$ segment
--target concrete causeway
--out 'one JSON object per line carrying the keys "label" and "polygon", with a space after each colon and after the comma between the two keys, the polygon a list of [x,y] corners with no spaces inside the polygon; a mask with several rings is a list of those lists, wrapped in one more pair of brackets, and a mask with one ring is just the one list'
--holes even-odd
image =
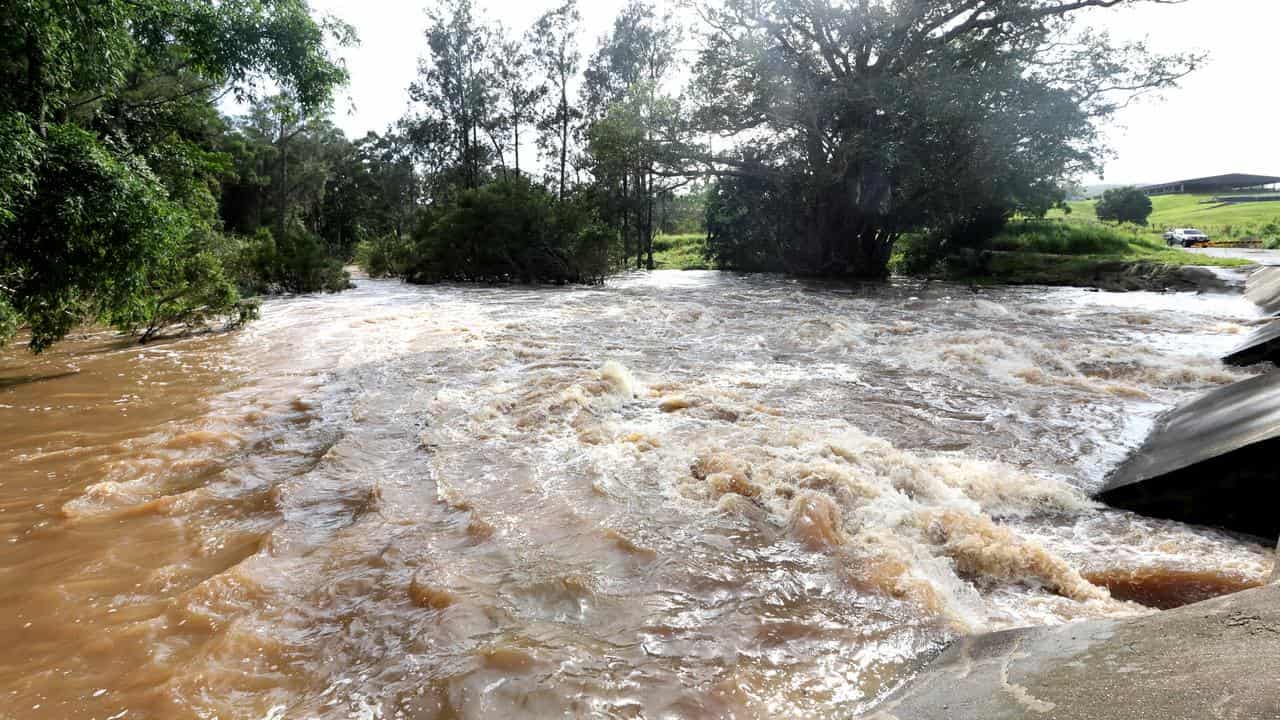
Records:
{"label": "concrete causeway", "polygon": [[1015,630],[959,640],[923,671],[919,677],[880,706],[865,720],[1209,720],[1216,719],[1280,720],[1280,587],[1275,584],[1135,619],[1090,621],[1054,627]]}

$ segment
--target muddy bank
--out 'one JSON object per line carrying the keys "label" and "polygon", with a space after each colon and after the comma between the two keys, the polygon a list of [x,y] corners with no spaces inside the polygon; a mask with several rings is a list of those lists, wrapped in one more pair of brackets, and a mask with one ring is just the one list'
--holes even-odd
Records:
{"label": "muddy bank", "polygon": [[1280,587],[1272,585],[1137,619],[1092,621],[1056,627],[1017,630],[960,640],[922,673],[920,677],[886,702],[866,720],[1016,720],[1039,717],[1072,720],[1201,720],[1208,718],[1266,719],[1280,717],[1280,666],[1273,660],[1280,655]]}

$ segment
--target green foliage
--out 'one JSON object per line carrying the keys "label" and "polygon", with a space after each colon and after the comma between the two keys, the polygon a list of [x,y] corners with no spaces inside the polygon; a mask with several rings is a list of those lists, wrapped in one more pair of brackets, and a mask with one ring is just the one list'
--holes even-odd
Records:
{"label": "green foliage", "polygon": [[1016,223],[995,238],[990,245],[993,250],[1011,252],[1023,252],[1068,255],[1098,255],[1105,254],[1124,255],[1133,253],[1136,248],[1160,251],[1164,247],[1154,243],[1140,234],[1097,224],[1080,224],[1049,221],[1029,221]]}
{"label": "green foliage", "polygon": [[40,157],[43,151],[43,143],[24,115],[13,112],[0,113],[0,232],[9,223],[17,219],[17,209],[29,199],[36,186]]}
{"label": "green foliage", "polygon": [[298,221],[287,225],[278,237],[266,228],[261,228],[248,243],[238,264],[242,286],[248,291],[256,293],[288,293],[335,292],[347,289],[351,286],[349,274],[344,270],[342,262],[328,254],[321,238],[308,230]]}
{"label": "green foliage", "polygon": [[189,232],[189,217],[182,208],[169,201],[153,174],[139,160],[123,161],[101,145],[91,133],[69,125],[52,125],[33,153],[34,165],[27,171],[34,181],[23,200],[8,207],[14,219],[4,224],[5,237],[0,247],[0,267],[5,268],[6,303],[31,325],[31,349],[41,351],[85,319],[111,317],[116,309],[133,308],[148,290],[147,273],[177,249],[177,242]]}
{"label": "green foliage", "polygon": [[1136,187],[1131,186],[1106,190],[1096,206],[1095,211],[1098,219],[1105,221],[1146,225],[1154,209],[1150,197]]}
{"label": "green foliage", "polygon": [[138,335],[143,343],[167,331],[176,330],[186,332],[205,328],[220,320],[225,328],[236,328],[258,316],[258,305],[254,302],[241,300],[235,278],[231,271],[240,248],[236,240],[214,233],[194,233],[184,241],[178,252],[168,254],[148,270],[147,277],[150,292],[142,295],[131,306],[113,309],[106,319],[114,326]]}
{"label": "green foliage", "polygon": [[210,3],[203,0],[13,0],[0,16],[0,343],[24,323],[31,328],[31,348],[38,352],[65,335],[78,322],[98,319],[149,337],[171,326],[195,326],[216,316],[247,318],[225,266],[229,255],[216,250],[218,179],[226,170],[226,158],[215,148],[224,124],[213,109],[214,95],[223,90],[247,99],[267,80],[287,90],[304,109],[320,108],[347,73],[330,55],[325,41],[350,42],[351,30],[338,22],[313,20],[306,0]]}
{"label": "green foliage", "polygon": [[1268,238],[1264,242],[1264,248],[1269,249],[1275,250],[1280,249],[1280,235]]}
{"label": "green foliage", "polygon": [[709,269],[710,264],[707,258],[705,232],[659,235],[654,239],[655,265],[657,269],[679,269],[684,270]]}
{"label": "green foliage", "polygon": [[790,247],[801,238],[801,226],[804,207],[794,185],[787,187],[764,178],[743,176],[721,178],[712,185],[708,193],[705,208],[705,222],[707,229],[706,254],[718,268],[744,271],[758,271],[788,269]]}
{"label": "green foliage", "polygon": [[677,235],[696,234],[705,237],[706,225],[706,186],[697,185],[690,192],[674,193],[667,193],[658,197],[658,213],[657,232],[667,235]]}
{"label": "green foliage", "polygon": [[530,33],[533,60],[543,71],[552,105],[539,122],[538,146],[549,161],[549,168],[558,168],[558,174],[552,175],[549,169],[547,180],[557,188],[557,198],[563,200],[567,197],[569,174],[570,147],[572,140],[571,125],[581,118],[581,110],[570,101],[570,88],[579,69],[580,55],[576,40],[580,33],[581,17],[576,0],[563,0],[560,4],[539,17]]}
{"label": "green foliage", "polygon": [[413,245],[407,238],[390,235],[381,235],[360,242],[356,247],[355,256],[355,263],[370,276],[374,278],[403,276],[408,269],[413,255]]}
{"label": "green foliage", "polygon": [[454,205],[441,209],[415,233],[415,248],[406,275],[413,282],[435,282],[447,280],[540,283],[598,283],[610,270],[611,232],[595,223],[591,209],[573,200],[559,201],[543,187],[522,179],[496,182],[460,193]]}
{"label": "green foliage", "polygon": [[[434,171],[445,174],[464,188],[476,188],[487,179],[492,157],[489,144],[480,136],[481,128],[488,125],[495,110],[496,99],[492,90],[493,76],[492,58],[489,52],[493,39],[492,32],[475,10],[472,0],[444,0],[428,10],[430,26],[426,29],[427,50],[417,80],[410,86],[410,97],[421,105],[421,114],[411,119],[411,134],[421,154]],[[453,183],[447,181],[440,189],[450,189]]]}
{"label": "green foliage", "polygon": [[1101,274],[1122,273],[1141,265],[1150,270],[1187,265],[1239,266],[1248,262],[1234,259],[1209,257],[1166,246],[1164,242],[1135,226],[1114,226],[1091,222],[1051,220],[1019,220],[1010,223],[983,246],[944,253],[932,252],[928,236],[916,235],[907,237],[895,257],[895,272],[1004,282],[1063,285],[1089,283]]}
{"label": "green foliage", "polygon": [[[1171,85],[1199,60],[1196,56],[1154,56],[1142,44],[1119,46],[1070,22],[1084,4],[1052,0],[892,2],[881,0],[852,5],[834,0],[720,0],[707,4],[702,13],[709,24],[695,70],[699,129],[706,133],[743,139],[726,153],[688,146],[683,153],[689,162],[726,178],[748,176],[786,188],[797,213],[788,213],[786,232],[769,229],[778,220],[776,207],[742,200],[734,205],[761,216],[750,223],[750,238],[730,239],[736,258],[770,259],[766,266],[795,272],[882,277],[896,241],[906,233],[925,232],[948,238],[978,210],[1039,215],[1061,200],[1065,179],[1097,169],[1104,150],[1098,126],[1134,93]],[[726,184],[724,193],[748,185]]]}

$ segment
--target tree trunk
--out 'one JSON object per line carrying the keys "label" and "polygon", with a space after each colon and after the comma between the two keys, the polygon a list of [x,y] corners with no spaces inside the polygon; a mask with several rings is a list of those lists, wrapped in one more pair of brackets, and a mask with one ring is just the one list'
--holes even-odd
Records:
{"label": "tree trunk", "polygon": [[893,244],[893,236],[886,228],[868,226],[864,231],[855,237],[851,251],[850,275],[856,279],[883,280],[889,278],[889,270],[888,266]]}
{"label": "tree trunk", "polygon": [[647,260],[646,265],[648,270],[655,269],[653,243],[654,245],[654,206],[653,183],[653,173],[647,173],[646,202],[645,243],[647,254]]}
{"label": "tree trunk", "polygon": [[628,192],[629,192],[629,180],[627,175],[623,172],[622,183],[622,215],[623,253],[623,268],[627,267],[630,262],[631,241],[630,226],[631,212],[630,212]]}
{"label": "tree trunk", "polygon": [[561,97],[560,113],[561,117],[561,135],[560,154],[559,199],[563,200],[565,196],[567,156],[567,141],[569,121],[568,111],[566,79],[562,76],[560,85]]}
{"label": "tree trunk", "polygon": [[881,215],[862,211],[849,200],[850,196],[844,186],[838,184],[821,193],[811,211],[804,243],[797,254],[797,270],[805,274],[822,276],[880,280],[889,277],[888,265],[895,236],[886,226],[886,218]]}
{"label": "tree trunk", "polygon": [[34,30],[29,30],[26,35],[27,73],[30,117],[34,120],[36,133],[42,138],[47,137],[47,100],[45,87],[44,68],[45,53]]}

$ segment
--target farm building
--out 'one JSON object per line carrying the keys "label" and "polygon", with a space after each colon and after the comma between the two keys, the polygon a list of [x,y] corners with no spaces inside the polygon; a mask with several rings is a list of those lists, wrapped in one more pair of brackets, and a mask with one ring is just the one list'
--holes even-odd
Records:
{"label": "farm building", "polygon": [[1181,180],[1146,186],[1139,188],[1148,195],[1185,194],[1211,194],[1241,192],[1260,192],[1280,190],[1280,177],[1237,173],[1193,179]]}

